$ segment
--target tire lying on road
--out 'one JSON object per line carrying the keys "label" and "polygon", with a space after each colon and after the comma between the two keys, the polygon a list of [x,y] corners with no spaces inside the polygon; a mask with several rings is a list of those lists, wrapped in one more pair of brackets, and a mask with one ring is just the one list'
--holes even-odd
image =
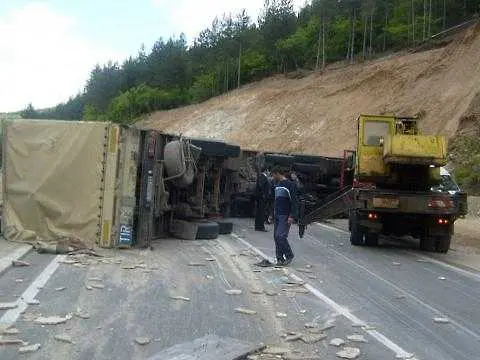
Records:
{"label": "tire lying on road", "polygon": [[215,239],[218,237],[219,233],[219,229],[220,227],[218,223],[214,222],[204,221],[200,221],[202,222],[196,222],[198,228],[196,236],[196,239],[199,240]]}
{"label": "tire lying on road", "polygon": [[217,221],[217,222],[219,226],[219,234],[226,235],[231,234],[233,230],[233,223],[229,221],[223,220],[222,220]]}

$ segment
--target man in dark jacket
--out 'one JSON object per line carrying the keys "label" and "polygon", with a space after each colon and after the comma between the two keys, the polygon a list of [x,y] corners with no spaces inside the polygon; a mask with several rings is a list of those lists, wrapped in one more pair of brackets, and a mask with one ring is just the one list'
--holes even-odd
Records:
{"label": "man in dark jacket", "polygon": [[[297,190],[295,184],[286,178],[286,173],[281,167],[274,167],[271,172],[274,179],[274,183],[273,187],[275,203],[274,204],[274,212],[273,216],[274,222],[274,237],[276,252],[277,265],[286,266],[292,262],[294,255],[289,243],[288,238],[290,227],[298,218],[298,211]],[[268,266],[272,265],[268,260],[264,260],[257,264],[259,266]]]}
{"label": "man in dark jacket", "polygon": [[256,206],[255,213],[255,231],[267,231],[265,227],[266,213],[265,208],[271,191],[271,187],[269,179],[265,168],[261,168],[262,171],[257,174],[255,193]]}

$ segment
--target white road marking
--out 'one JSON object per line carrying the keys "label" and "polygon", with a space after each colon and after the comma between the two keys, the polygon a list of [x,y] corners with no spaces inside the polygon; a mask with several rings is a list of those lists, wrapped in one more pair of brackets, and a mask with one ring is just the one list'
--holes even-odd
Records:
{"label": "white road marking", "polygon": [[[409,254],[413,255],[420,259],[427,260],[428,262],[436,264],[470,278],[475,280],[480,281],[480,274],[469,271],[450,264],[444,262],[427,255],[420,255],[412,251],[404,251]],[[327,225],[322,223],[314,223],[318,226],[330,230],[345,234],[350,234],[350,232],[344,230],[336,227]]]}
{"label": "white road marking", "polygon": [[[292,272],[285,269],[285,273],[295,280],[305,282],[305,288],[309,290],[312,294],[325,303],[338,313],[342,315],[353,323],[366,323],[355,316],[347,309],[334,301],[319,290],[306,282],[301,278]],[[389,349],[395,353],[397,357],[404,358],[412,355],[409,353],[382,334],[375,330],[364,329],[367,333]],[[231,235],[238,240],[265,259],[273,262],[273,258],[268,256],[247,241],[235,234]]]}
{"label": "white road marking", "polygon": [[[442,312],[431,306],[426,303],[412,294],[389,281],[385,279],[379,275],[353,260],[347,256],[339,252],[332,248],[328,249],[333,252],[338,256],[344,259],[348,262],[364,271],[373,277],[385,283],[397,291],[397,292],[402,294],[428,309],[433,313],[437,315],[439,314],[443,314]],[[480,341],[480,334],[478,334],[459,323],[457,321],[451,320],[451,323],[470,335]],[[310,235],[307,235],[313,240],[322,243],[317,239]]]}
{"label": "white road marking", "polygon": [[30,285],[24,292],[21,296],[15,303],[18,304],[17,308],[9,310],[0,318],[0,325],[13,325],[16,321],[22,312],[28,307],[27,303],[31,301],[35,298],[38,293],[40,289],[44,287],[52,275],[54,274],[58,267],[60,262],[64,257],[63,255],[57,255],[47,266],[40,274]]}
{"label": "white road marking", "polygon": [[331,230],[342,233],[347,234],[348,234],[349,236],[350,232],[333,226],[327,225],[323,223],[315,223],[315,225]]}

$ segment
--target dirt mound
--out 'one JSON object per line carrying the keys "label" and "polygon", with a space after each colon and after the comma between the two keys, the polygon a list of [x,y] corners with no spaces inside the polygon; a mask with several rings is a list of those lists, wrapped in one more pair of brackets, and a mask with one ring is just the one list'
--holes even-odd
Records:
{"label": "dirt mound", "polygon": [[228,140],[249,149],[301,152],[326,155],[338,155],[345,149],[353,148],[356,131],[355,120],[359,113],[395,113],[403,115],[423,114],[422,128],[429,133],[440,133],[451,137],[458,131],[460,120],[473,111],[472,104],[476,102],[480,93],[480,26],[477,24],[459,34],[444,47],[422,52],[392,56],[388,58],[338,69],[329,69],[323,74],[313,74],[301,79],[289,79],[283,76],[278,76],[245,86],[238,90],[203,103],[169,111],[157,112],[140,122],[140,126],[188,136],[204,137]]}

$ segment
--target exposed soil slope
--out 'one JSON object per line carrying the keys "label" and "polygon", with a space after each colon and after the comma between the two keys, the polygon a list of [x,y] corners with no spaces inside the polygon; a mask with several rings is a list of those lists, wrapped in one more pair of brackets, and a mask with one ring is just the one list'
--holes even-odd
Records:
{"label": "exposed soil slope", "polygon": [[391,112],[404,115],[423,114],[422,126],[428,133],[441,133],[451,137],[457,132],[461,120],[475,107],[471,105],[480,92],[480,27],[478,24],[455,36],[454,40],[444,47],[426,51],[395,56],[339,69],[328,69],[324,75],[314,74],[301,79],[288,79],[283,76],[278,76],[245,86],[241,89],[200,104],[173,110],[154,113],[139,123],[140,126],[188,136],[205,137],[228,140],[249,149],[302,152],[325,155],[339,155],[346,148],[353,148],[356,134],[355,120],[359,113],[376,113]]}

